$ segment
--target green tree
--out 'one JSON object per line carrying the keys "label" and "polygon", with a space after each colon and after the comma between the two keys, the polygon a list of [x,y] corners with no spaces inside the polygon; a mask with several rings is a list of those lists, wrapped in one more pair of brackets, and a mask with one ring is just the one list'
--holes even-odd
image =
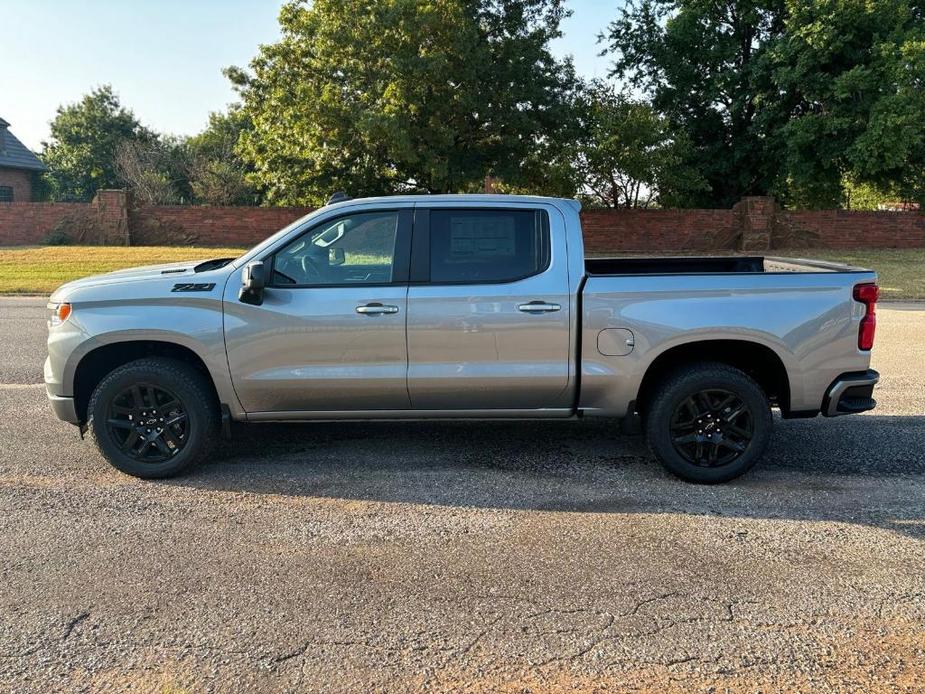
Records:
{"label": "green tree", "polygon": [[686,163],[690,153],[684,132],[674,133],[670,123],[647,103],[632,99],[604,84],[595,84],[589,91],[585,102],[582,134],[574,150],[575,179],[593,204],[609,207],[647,207],[653,204],[670,206],[705,188],[707,184],[698,172]]}
{"label": "green tree", "polygon": [[775,44],[770,57],[774,85],[793,96],[789,120],[775,136],[785,156],[783,173],[787,183],[782,196],[792,205],[824,207],[840,204],[850,190],[843,182],[847,180],[863,190],[893,192],[893,197],[925,201],[925,5],[905,0],[789,0],[785,35]]}
{"label": "green tree", "polygon": [[843,182],[843,206],[848,209],[861,210],[878,210],[882,204],[901,201],[902,196],[896,189],[880,189],[868,183],[859,183],[851,179],[846,178]]}
{"label": "green tree", "polygon": [[188,139],[186,145],[189,151],[189,181],[195,201],[215,205],[254,205],[261,203],[261,195],[255,186],[247,180],[248,174],[253,174],[253,168],[247,165],[235,151],[243,133],[253,130],[250,120],[239,107],[234,106],[225,113],[210,113],[208,127],[201,133]]}
{"label": "green tree", "polygon": [[782,105],[774,113],[786,121],[788,94],[774,94],[767,65],[767,49],[784,32],[785,0],[641,0],[628,2],[609,26],[604,39],[615,60],[613,74],[652,99],[652,106],[669,121],[670,127],[691,143],[685,162],[704,177],[708,186],[695,188],[676,201],[687,206],[729,207],[747,194],[766,194],[773,186],[780,156],[765,134],[776,126],[771,113],[757,116],[770,98]]}
{"label": "green tree", "polygon": [[193,158],[188,143],[188,138],[165,135],[159,135],[141,139],[127,139],[120,142],[116,149],[115,168],[121,185],[132,191],[135,201],[142,204],[155,205],[167,205],[193,202],[193,193],[190,183]]}
{"label": "green tree", "polygon": [[242,96],[245,114],[253,122],[253,130],[242,135],[240,152],[255,167],[250,179],[266,189],[269,201],[280,203],[320,203],[336,188],[363,195],[408,191],[465,191],[491,174],[514,186],[530,180],[531,159],[541,145],[557,139],[568,120],[568,95],[576,83],[571,63],[554,60],[548,49],[549,41],[559,35],[559,24],[565,13],[559,0],[316,0],[309,6],[298,0],[285,4],[280,13],[281,41],[261,48],[248,73],[233,67],[226,72]]}
{"label": "green tree", "polygon": [[925,4],[917,0],[640,0],[626,4],[604,37],[615,59],[614,73],[651,98],[654,106],[692,144],[686,162],[705,177],[709,188],[682,197],[679,202],[688,205],[728,207],[746,194],[774,194],[790,206],[827,207],[846,202],[845,181],[879,190],[894,190],[907,200],[925,197]]}
{"label": "green tree", "polygon": [[106,85],[95,89],[74,104],[59,107],[50,127],[50,140],[43,143],[42,159],[49,169],[46,175],[50,198],[54,200],[89,201],[98,189],[118,187],[120,183],[115,164],[116,152],[123,141],[150,141],[155,136],[140,124],[131,111],[124,108],[110,86]]}

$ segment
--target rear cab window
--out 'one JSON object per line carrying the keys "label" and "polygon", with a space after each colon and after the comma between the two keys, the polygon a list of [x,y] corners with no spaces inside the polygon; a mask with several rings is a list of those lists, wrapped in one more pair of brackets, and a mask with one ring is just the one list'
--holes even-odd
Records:
{"label": "rear cab window", "polygon": [[548,268],[550,260],[550,242],[548,216],[544,210],[502,209],[485,208],[445,209],[429,209],[426,228],[414,234],[421,241],[415,250],[419,261],[414,265],[430,284],[469,284],[514,282],[541,273]]}

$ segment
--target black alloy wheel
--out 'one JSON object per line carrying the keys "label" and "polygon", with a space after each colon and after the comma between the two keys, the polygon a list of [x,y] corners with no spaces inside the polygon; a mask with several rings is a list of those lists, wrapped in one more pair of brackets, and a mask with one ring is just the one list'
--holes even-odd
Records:
{"label": "black alloy wheel", "polygon": [[714,362],[695,362],[678,368],[667,374],[654,386],[643,412],[647,441],[651,450],[668,471],[687,481],[704,484],[727,482],[747,472],[762,457],[770,439],[772,424],[769,396],[752,377],[731,365]]}
{"label": "black alloy wheel", "polygon": [[145,479],[170,477],[207,458],[214,449],[220,431],[220,409],[215,390],[206,373],[192,364],[168,357],[145,357],[117,367],[98,383],[91,394],[87,408],[87,429],[103,455],[117,470]]}
{"label": "black alloy wheel", "polygon": [[163,387],[149,383],[139,383],[123,390],[110,401],[107,423],[107,430],[121,452],[137,461],[147,463],[161,463],[179,454],[188,441],[189,420],[182,402],[175,394]]}
{"label": "black alloy wheel", "polygon": [[702,467],[720,467],[732,463],[749,448],[754,432],[754,418],[747,404],[737,394],[721,389],[704,389],[685,399],[675,408],[671,422],[671,438],[674,448],[686,461]]}

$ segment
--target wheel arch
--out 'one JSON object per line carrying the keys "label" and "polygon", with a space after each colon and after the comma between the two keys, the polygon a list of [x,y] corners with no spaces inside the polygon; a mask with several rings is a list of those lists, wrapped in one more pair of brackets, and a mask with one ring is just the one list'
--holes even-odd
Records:
{"label": "wheel arch", "polygon": [[202,373],[218,402],[226,402],[222,392],[204,358],[191,347],[173,340],[145,339],[122,339],[95,345],[82,354],[74,363],[72,379],[75,407],[79,421],[84,422],[87,418],[87,408],[92,392],[104,377],[115,369],[129,362],[148,357],[156,357],[169,358],[189,364]]}
{"label": "wheel arch", "polygon": [[785,414],[790,412],[791,386],[788,370],[779,354],[766,345],[754,341],[734,338],[730,339],[708,339],[685,343],[668,348],[650,362],[640,383],[634,403],[636,411],[644,414],[656,387],[671,373],[682,366],[696,362],[714,362],[726,364],[744,372],[756,380],[774,404],[778,405]]}

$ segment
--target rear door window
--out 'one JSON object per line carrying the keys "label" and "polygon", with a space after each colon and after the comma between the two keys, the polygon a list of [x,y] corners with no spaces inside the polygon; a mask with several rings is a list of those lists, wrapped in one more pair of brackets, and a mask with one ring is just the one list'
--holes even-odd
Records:
{"label": "rear door window", "polygon": [[548,267],[550,258],[548,217],[542,210],[467,209],[455,210],[431,209],[430,214],[430,283],[496,283],[516,281],[542,272]]}

